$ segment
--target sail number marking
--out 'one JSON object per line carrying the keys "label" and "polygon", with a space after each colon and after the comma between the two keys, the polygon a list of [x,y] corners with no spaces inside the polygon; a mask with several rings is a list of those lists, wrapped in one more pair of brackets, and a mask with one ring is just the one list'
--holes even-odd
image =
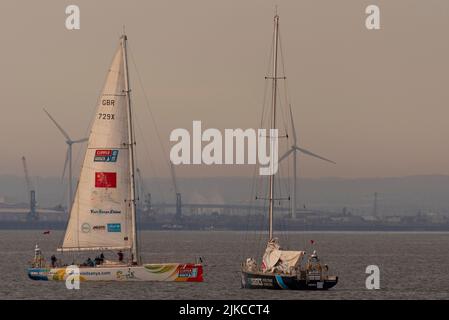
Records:
{"label": "sail number marking", "polygon": [[105,113],[99,113],[98,115],[98,119],[107,120],[115,120],[115,114]]}
{"label": "sail number marking", "polygon": [[104,106],[114,106],[115,102],[115,100],[113,99],[103,99],[101,104]]}

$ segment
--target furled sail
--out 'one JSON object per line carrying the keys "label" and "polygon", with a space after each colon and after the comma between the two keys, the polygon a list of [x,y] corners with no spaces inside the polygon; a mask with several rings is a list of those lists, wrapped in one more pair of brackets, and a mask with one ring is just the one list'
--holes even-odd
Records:
{"label": "furled sail", "polygon": [[124,63],[123,38],[109,70],[103,90],[101,94],[92,127],[77,189],[72,206],[69,220],[62,246],[58,251],[106,250],[111,249],[131,249],[133,242],[130,178],[129,137],[125,67]]}
{"label": "furled sail", "polygon": [[289,274],[297,265],[303,257],[305,253],[304,251],[291,251],[281,250],[277,238],[273,238],[272,240],[268,242],[266,250],[263,257],[263,263],[262,268],[264,272],[275,272],[277,271]]}

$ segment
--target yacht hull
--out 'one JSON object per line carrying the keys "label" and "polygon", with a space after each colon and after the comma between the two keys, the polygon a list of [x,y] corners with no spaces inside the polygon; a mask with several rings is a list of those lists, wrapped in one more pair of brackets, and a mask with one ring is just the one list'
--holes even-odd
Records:
{"label": "yacht hull", "polygon": [[338,277],[327,277],[323,279],[316,280],[298,279],[298,277],[294,275],[276,274],[254,273],[243,271],[241,280],[242,288],[251,289],[262,289],[285,290],[327,290],[335,286],[338,281]]}
{"label": "yacht hull", "polygon": [[[189,264],[167,263],[165,264],[145,264],[137,266],[126,266],[128,265],[117,266],[79,267],[80,281],[164,281],[187,282],[203,282],[203,266],[200,264]],[[41,280],[48,281],[52,280],[59,281],[64,281],[70,276],[73,269],[67,269],[63,267],[61,268],[28,268],[28,277],[33,280]]]}

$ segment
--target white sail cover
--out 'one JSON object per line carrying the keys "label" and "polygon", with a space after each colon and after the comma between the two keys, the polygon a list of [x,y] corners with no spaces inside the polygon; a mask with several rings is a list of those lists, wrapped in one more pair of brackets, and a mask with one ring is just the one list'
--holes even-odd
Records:
{"label": "white sail cover", "polygon": [[301,260],[305,253],[304,251],[290,251],[280,250],[280,247],[276,238],[275,238],[268,242],[266,250],[263,257],[263,272],[271,272],[278,271],[286,273],[290,273],[292,269],[296,267],[297,263]]}
{"label": "white sail cover", "polygon": [[115,55],[107,76],[105,85],[101,95],[90,134],[86,153],[81,171],[80,177],[63,243],[60,251],[100,250],[105,249],[126,249],[131,248],[133,241],[132,223],[130,201],[131,197],[130,184],[129,136],[128,127],[127,98],[125,90],[125,82],[123,48],[121,43]]}

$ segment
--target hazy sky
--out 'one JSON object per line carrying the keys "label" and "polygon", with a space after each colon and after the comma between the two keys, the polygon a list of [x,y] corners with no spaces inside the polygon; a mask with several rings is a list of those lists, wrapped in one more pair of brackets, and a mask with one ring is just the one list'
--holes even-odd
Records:
{"label": "hazy sky", "polygon": [[[249,0],[129,1],[107,0],[35,1],[1,0],[0,5],[0,31],[2,42],[0,53],[0,174],[22,174],[20,157],[26,154],[32,175],[56,176],[61,174],[66,148],[63,138],[41,110],[45,106],[75,139],[86,135],[104,79],[124,23],[129,37],[130,49],[136,63],[168,153],[170,131],[175,128],[191,128],[192,120],[203,120],[203,126],[221,128],[251,128],[258,125],[264,93],[264,78],[270,51],[274,5],[279,6],[282,39],[290,97],[302,145],[337,162],[335,166],[301,156],[301,175],[309,177],[337,176],[344,177],[391,176],[422,174],[448,174],[449,150],[447,142],[449,135],[449,1],[445,0],[307,0],[275,1]],[[147,176],[169,174],[159,147],[132,61],[131,75],[138,125],[139,161]],[[176,168],[179,176],[252,175],[253,167],[197,166]],[[65,6],[76,3],[81,8],[81,31],[65,30]],[[365,7],[375,3],[381,8],[381,31],[368,31],[365,27]],[[79,146],[74,149],[79,164],[84,152]]]}

